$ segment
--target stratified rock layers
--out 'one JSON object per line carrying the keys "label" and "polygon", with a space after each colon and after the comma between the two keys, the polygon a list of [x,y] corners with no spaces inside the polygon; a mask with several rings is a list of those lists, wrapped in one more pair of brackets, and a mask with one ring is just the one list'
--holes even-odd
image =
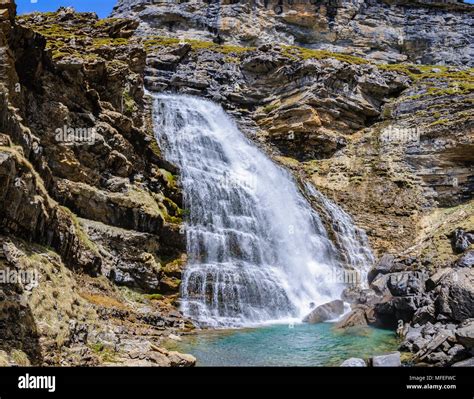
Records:
{"label": "stratified rock layers", "polygon": [[375,61],[392,62],[406,61],[424,64],[472,65],[474,48],[470,31],[473,24],[473,8],[466,4],[422,4],[416,1],[378,0],[324,0],[284,2],[276,0],[205,1],[193,0],[185,2],[155,1],[151,4],[146,0],[119,0],[113,15],[128,18],[133,17],[140,21],[139,35],[159,35],[254,46],[271,43],[291,44],[367,57]]}
{"label": "stratified rock layers", "polygon": [[[182,214],[180,189],[175,179],[176,169],[162,158],[155,141],[142,85],[146,54],[142,46],[130,44],[127,40],[137,26],[136,22],[119,20],[99,22],[95,14],[76,14],[70,8],[47,14],[33,14],[14,24],[12,7],[0,19],[0,267],[2,279],[0,290],[0,363],[22,365],[96,365],[105,363],[174,366],[195,365],[193,357],[165,351],[157,346],[169,333],[190,326],[172,306],[179,290],[181,265],[185,262],[185,241],[180,227]],[[28,27],[32,21],[49,30],[44,36]],[[47,39],[50,35],[60,39],[61,45],[56,47]]]}

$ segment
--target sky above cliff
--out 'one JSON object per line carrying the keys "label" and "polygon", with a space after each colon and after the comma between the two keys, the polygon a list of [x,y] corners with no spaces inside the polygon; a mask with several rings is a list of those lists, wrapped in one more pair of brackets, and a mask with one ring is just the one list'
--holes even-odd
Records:
{"label": "sky above cliff", "polygon": [[[20,14],[38,11],[55,11],[61,6],[72,6],[78,11],[82,12],[89,11],[96,12],[100,18],[107,17],[110,13],[117,0],[16,0],[18,12]],[[464,2],[474,4],[474,0],[467,0]]]}
{"label": "sky above cliff", "polygon": [[117,1],[118,0],[35,0],[16,0],[17,6],[17,10],[19,14],[28,13],[36,11],[54,11],[63,6],[69,6],[74,7],[77,11],[84,12],[88,11],[97,13],[99,17],[103,18],[109,15]]}

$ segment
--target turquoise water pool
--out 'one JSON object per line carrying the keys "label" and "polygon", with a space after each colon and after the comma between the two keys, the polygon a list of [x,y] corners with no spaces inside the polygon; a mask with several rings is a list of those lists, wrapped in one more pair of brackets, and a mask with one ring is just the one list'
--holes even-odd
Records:
{"label": "turquoise water pool", "polygon": [[167,348],[194,355],[198,360],[197,366],[338,366],[344,360],[351,357],[358,357],[367,358],[376,354],[380,354],[396,350],[398,343],[396,335],[393,331],[365,327],[342,330],[336,330],[331,323],[319,323],[321,324],[274,325],[248,329],[202,331],[194,334],[182,336],[182,341],[168,343]]}

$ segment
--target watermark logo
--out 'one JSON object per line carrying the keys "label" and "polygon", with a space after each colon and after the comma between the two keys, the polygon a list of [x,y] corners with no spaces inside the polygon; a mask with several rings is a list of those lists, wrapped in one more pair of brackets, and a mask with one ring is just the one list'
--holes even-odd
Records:
{"label": "watermark logo", "polygon": [[338,283],[346,285],[359,285],[361,282],[361,274],[356,270],[340,269],[336,269],[332,271],[330,280],[335,283]]}
{"label": "watermark logo", "polygon": [[0,270],[0,284],[7,284],[20,285],[26,288],[36,288],[39,284],[39,274],[36,269],[28,270],[16,270],[8,268]]}
{"label": "watermark logo", "polygon": [[226,172],[220,177],[220,185],[228,190],[242,188],[246,189],[252,192],[255,192],[257,188],[257,180],[256,176],[252,173],[246,171],[238,172]]}
{"label": "watermark logo", "polygon": [[46,390],[51,393],[56,391],[56,376],[31,376],[27,373],[26,375],[19,377],[18,382],[18,389],[34,389],[36,390],[41,389]]}
{"label": "watermark logo", "polygon": [[65,124],[64,126],[55,130],[55,138],[57,142],[63,143],[66,145],[85,144],[89,144],[91,145],[95,143],[97,132],[96,128],[82,127],[69,127]]}
{"label": "watermark logo", "polygon": [[422,131],[422,129],[418,127],[412,128],[400,128],[394,127],[391,125],[381,131],[381,141],[387,144],[391,143],[396,144],[416,144],[420,142],[420,138]]}

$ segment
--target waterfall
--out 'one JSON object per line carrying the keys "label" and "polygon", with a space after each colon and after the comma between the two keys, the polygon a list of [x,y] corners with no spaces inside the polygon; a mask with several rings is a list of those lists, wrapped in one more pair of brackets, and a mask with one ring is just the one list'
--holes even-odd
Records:
{"label": "waterfall", "polygon": [[334,277],[341,266],[337,248],[330,240],[321,219],[301,193],[291,175],[272,161],[240,132],[233,120],[217,105],[209,101],[189,96],[154,94],[154,125],[157,139],[167,159],[180,167],[185,206],[189,213],[186,225],[188,263],[183,274],[181,288],[183,313],[203,325],[214,327],[244,326],[279,321],[299,320],[314,307],[339,297],[344,286]]}
{"label": "waterfall", "polygon": [[[351,216],[340,207],[319,192],[313,185],[306,183],[305,188],[308,195],[312,197],[320,204],[322,211],[326,213],[326,219],[330,222],[332,231],[334,232],[336,242],[345,270],[357,272],[357,279],[362,287],[367,287],[367,275],[375,260],[369,245],[365,231],[356,226]],[[351,281],[346,280],[347,283],[351,283]]]}

